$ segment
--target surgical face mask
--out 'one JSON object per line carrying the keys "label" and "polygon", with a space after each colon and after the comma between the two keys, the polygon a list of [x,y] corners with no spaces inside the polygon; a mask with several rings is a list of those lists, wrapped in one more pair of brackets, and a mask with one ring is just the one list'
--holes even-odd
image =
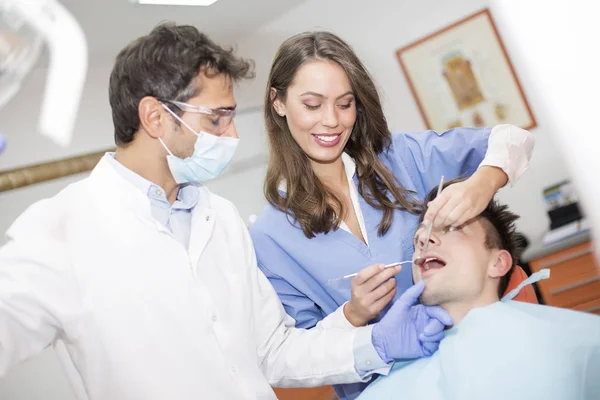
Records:
{"label": "surgical face mask", "polygon": [[168,112],[188,129],[197,136],[197,138],[192,156],[183,159],[174,155],[167,147],[160,137],[159,140],[168,153],[167,159],[170,170],[175,180],[178,184],[191,183],[197,183],[209,181],[219,176],[228,165],[234,156],[239,140],[238,138],[220,136],[216,136],[205,132],[196,132],[184,121],[165,105],[161,103]]}

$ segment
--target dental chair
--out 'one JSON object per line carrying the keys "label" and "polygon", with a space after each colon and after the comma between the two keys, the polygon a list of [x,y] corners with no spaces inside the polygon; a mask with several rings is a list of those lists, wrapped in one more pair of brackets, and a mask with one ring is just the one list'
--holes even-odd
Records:
{"label": "dental chair", "polygon": [[[528,285],[521,289],[521,290],[513,300],[518,301],[536,304],[539,304],[533,285]],[[508,286],[504,294],[506,294],[515,288],[528,277],[524,271],[520,266],[516,265],[510,278]]]}

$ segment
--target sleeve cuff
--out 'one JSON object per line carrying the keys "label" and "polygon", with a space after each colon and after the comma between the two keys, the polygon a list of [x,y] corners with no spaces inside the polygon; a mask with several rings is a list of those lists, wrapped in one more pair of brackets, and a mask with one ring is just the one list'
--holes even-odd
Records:
{"label": "sleeve cuff", "polygon": [[373,374],[387,375],[393,366],[393,362],[388,364],[382,360],[372,344],[372,340],[371,338],[373,326],[372,325],[364,327],[356,328],[357,332],[354,341],[355,368],[357,373],[363,381],[368,380]]}
{"label": "sleeve cuff", "polygon": [[510,186],[513,186],[524,172],[528,169],[535,142],[534,135],[530,132],[512,125],[499,125],[492,128],[489,139],[488,148],[484,159],[481,163],[479,167],[486,166],[493,166],[501,169],[507,174]]}

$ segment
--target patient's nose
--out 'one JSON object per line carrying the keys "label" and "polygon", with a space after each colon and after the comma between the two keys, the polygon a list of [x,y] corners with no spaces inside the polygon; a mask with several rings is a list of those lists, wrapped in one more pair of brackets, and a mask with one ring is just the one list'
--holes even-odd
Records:
{"label": "patient's nose", "polygon": [[[431,235],[429,239],[429,246],[435,246],[440,244],[441,243],[441,239],[439,233],[434,229],[431,233]],[[420,233],[417,239],[417,243],[419,248],[424,248],[426,245],[428,230],[424,230],[424,231]]]}

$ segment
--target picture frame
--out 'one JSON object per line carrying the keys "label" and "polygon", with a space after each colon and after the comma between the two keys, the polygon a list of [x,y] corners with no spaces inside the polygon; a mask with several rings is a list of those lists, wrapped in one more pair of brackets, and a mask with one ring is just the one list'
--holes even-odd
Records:
{"label": "picture frame", "polygon": [[396,55],[427,129],[442,132],[457,127],[487,127],[503,124],[510,124],[529,130],[538,126],[493,19],[490,10],[486,8],[432,33],[397,50]]}

